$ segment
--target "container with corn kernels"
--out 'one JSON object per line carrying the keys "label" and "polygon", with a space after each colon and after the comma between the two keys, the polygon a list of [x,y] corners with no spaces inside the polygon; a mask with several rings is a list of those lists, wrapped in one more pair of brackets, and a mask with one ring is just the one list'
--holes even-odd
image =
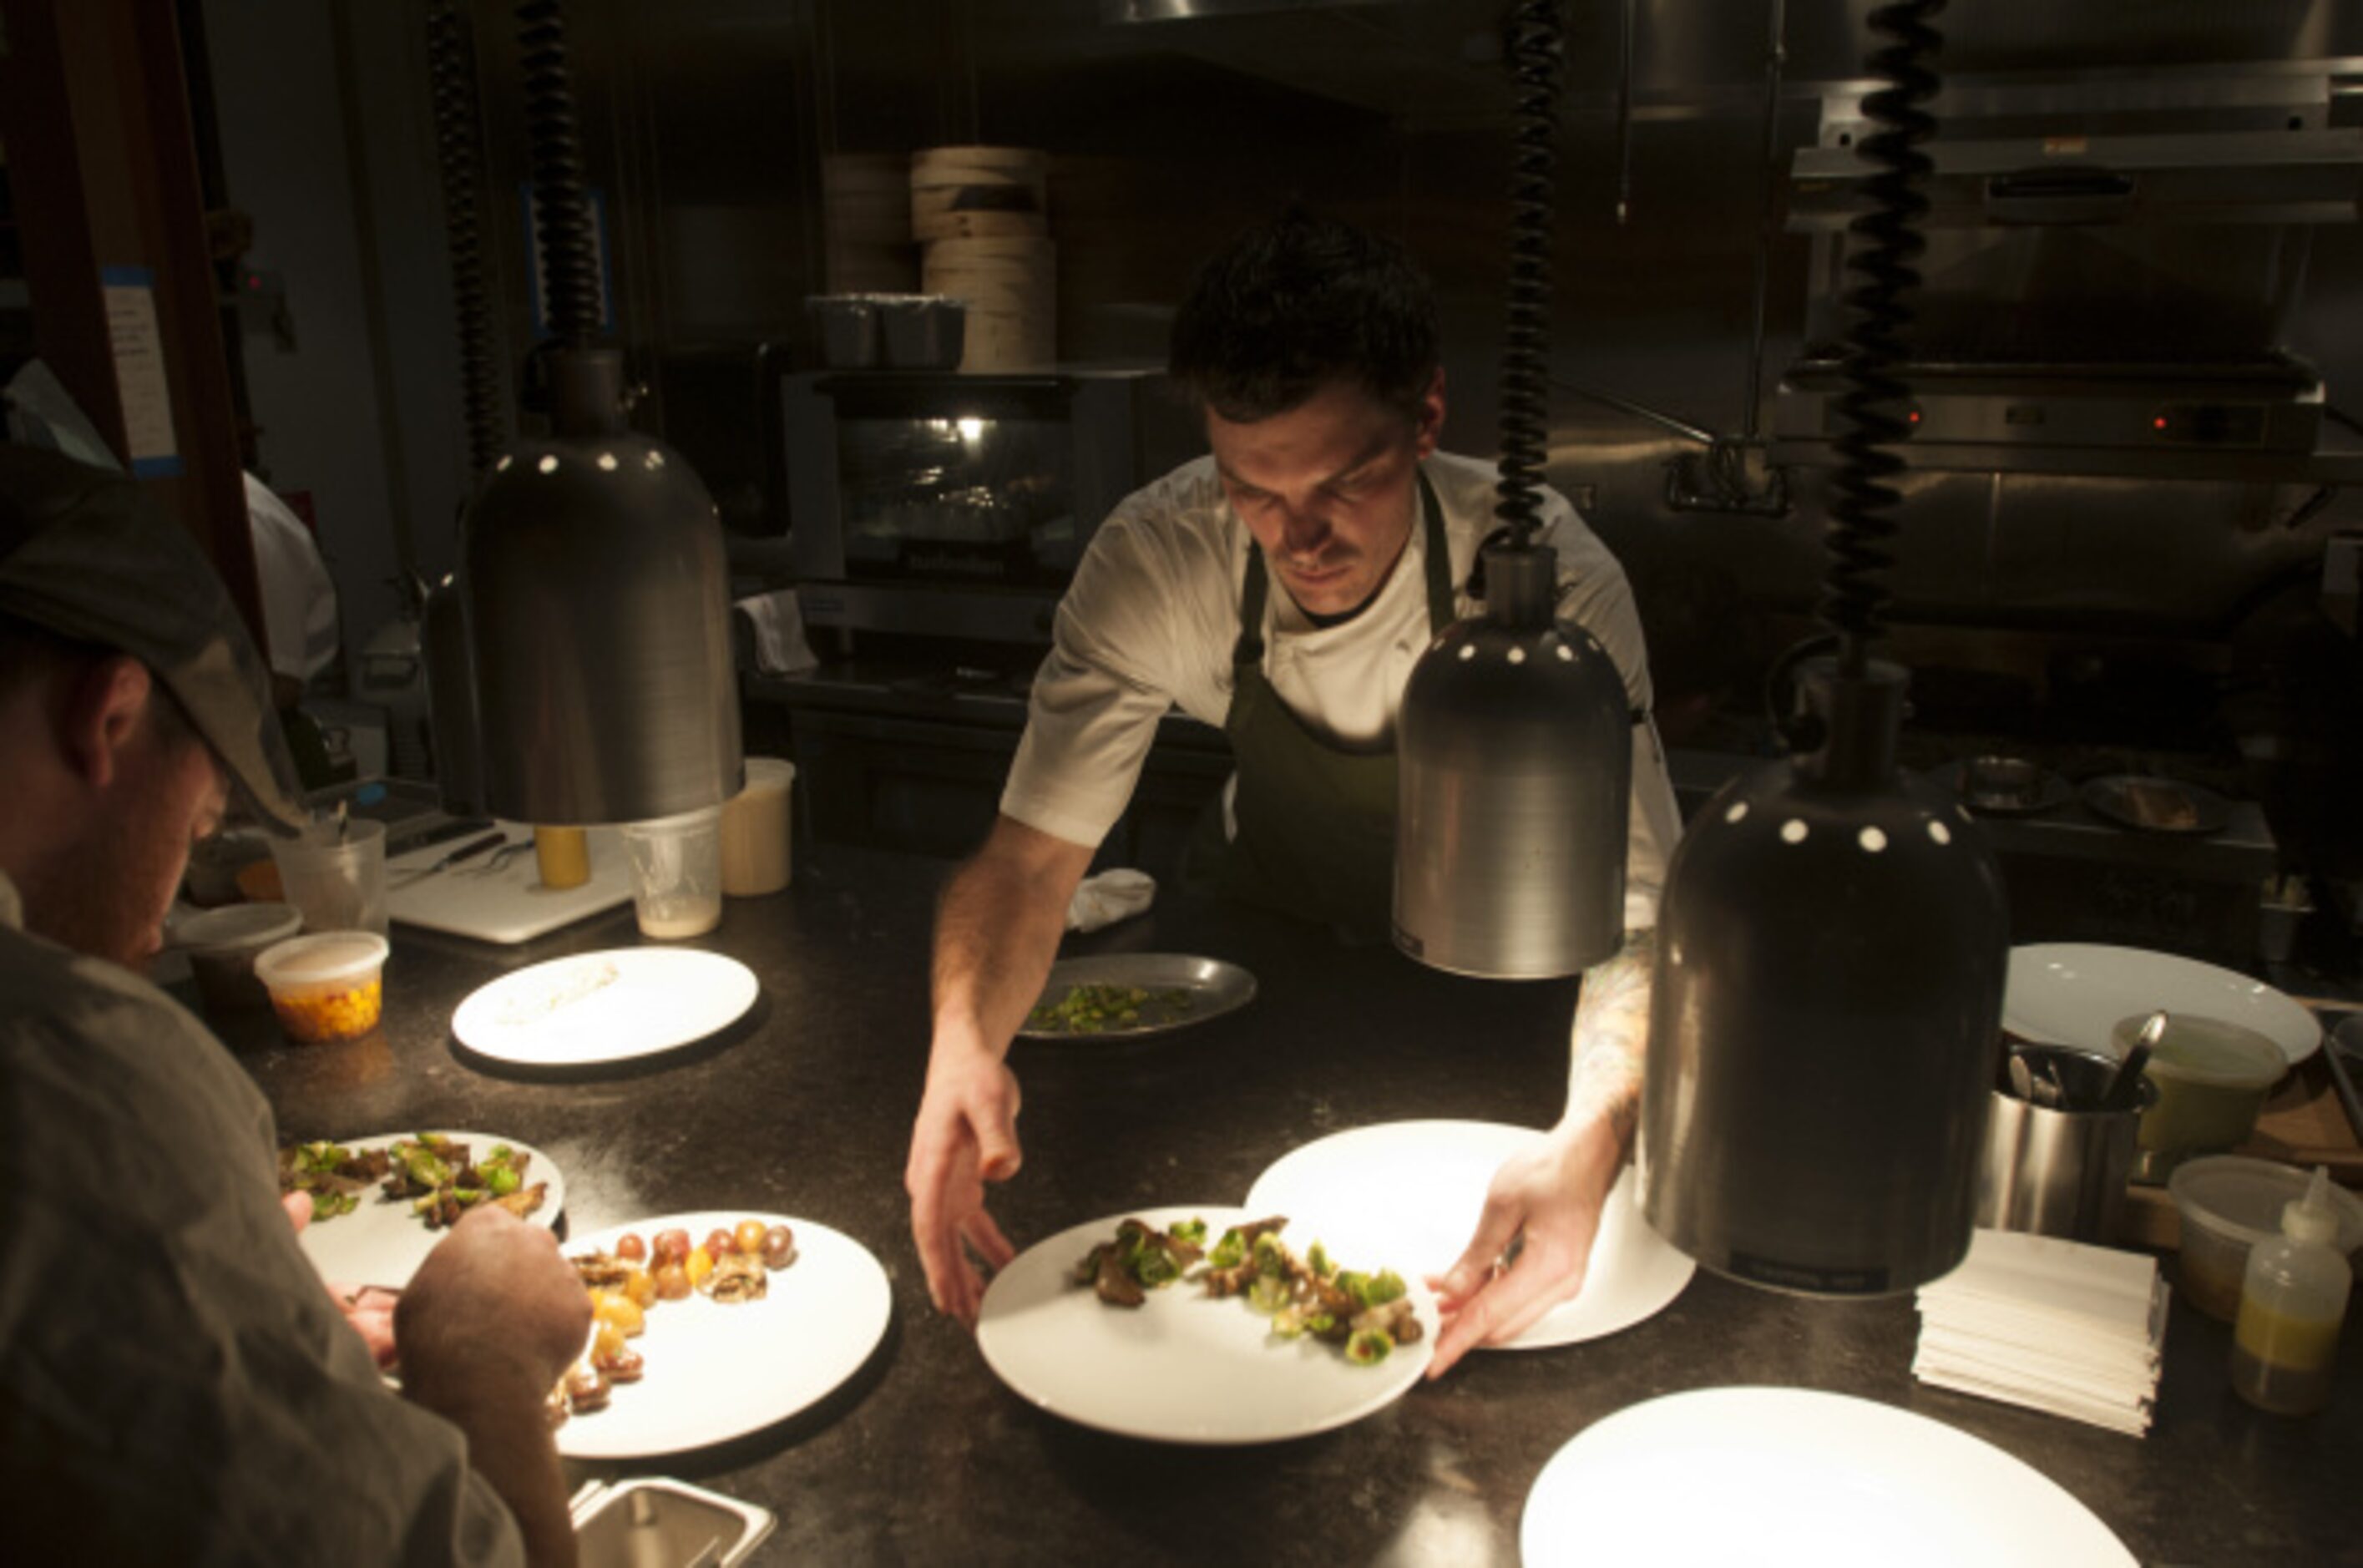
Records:
{"label": "container with corn kernels", "polygon": [[383,1006],[383,968],[390,949],[386,939],[371,931],[322,931],[297,937],[266,949],[254,962],[255,973],[262,982],[285,1034],[299,1043],[318,1044],[357,1039],[377,1028]]}

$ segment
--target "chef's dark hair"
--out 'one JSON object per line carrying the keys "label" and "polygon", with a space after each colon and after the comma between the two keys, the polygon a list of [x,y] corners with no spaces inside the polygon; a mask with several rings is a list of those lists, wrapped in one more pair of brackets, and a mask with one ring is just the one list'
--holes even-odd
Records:
{"label": "chef's dark hair", "polygon": [[1201,268],[1173,322],[1169,369],[1177,384],[1204,407],[1233,423],[1250,423],[1291,410],[1331,383],[1348,381],[1414,417],[1440,361],[1438,312],[1432,283],[1399,245],[1293,206],[1276,222],[1246,231]]}

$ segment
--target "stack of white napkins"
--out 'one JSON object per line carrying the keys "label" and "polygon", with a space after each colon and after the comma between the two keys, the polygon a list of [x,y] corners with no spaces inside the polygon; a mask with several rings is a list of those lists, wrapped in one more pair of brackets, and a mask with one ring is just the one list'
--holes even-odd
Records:
{"label": "stack of white napkins", "polygon": [[1978,1229],[1964,1263],[1916,1293],[1922,1325],[1913,1372],[1932,1385],[2054,1413],[2136,1436],[2145,1436],[2151,1423],[2165,1331],[2168,1293],[2153,1258],[2047,1237]]}

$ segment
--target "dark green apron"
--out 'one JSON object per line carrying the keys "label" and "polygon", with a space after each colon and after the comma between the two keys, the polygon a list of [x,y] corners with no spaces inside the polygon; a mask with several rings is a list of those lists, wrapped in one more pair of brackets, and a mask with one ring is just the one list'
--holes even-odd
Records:
{"label": "dark green apron", "polygon": [[[1231,898],[1342,928],[1354,940],[1385,940],[1391,927],[1398,766],[1395,752],[1349,752],[1316,735],[1281,701],[1264,674],[1262,626],[1269,582],[1260,548],[1251,544],[1233,660],[1236,684],[1225,725],[1236,765],[1235,836],[1226,844],[1219,795],[1196,827],[1185,880]],[[1456,616],[1448,542],[1437,495],[1423,470],[1419,476],[1430,633],[1440,633]]]}

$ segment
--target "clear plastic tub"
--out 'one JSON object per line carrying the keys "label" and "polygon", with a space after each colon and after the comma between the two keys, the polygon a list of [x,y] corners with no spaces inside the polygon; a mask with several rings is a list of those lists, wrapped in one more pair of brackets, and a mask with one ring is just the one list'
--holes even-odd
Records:
{"label": "clear plastic tub", "polygon": [[[2311,1173],[2269,1161],[2236,1156],[2213,1156],[2187,1161],[2174,1171],[2168,1186],[2180,1219],[2180,1241],[2175,1277],[2184,1296],[2198,1309],[2228,1323],[2236,1317],[2250,1247],[2280,1232],[2282,1207],[2303,1197]],[[2350,1255],[2363,1244],[2363,1200],[2334,1186],[2331,1199],[2339,1215],[2338,1250]]]}
{"label": "clear plastic tub", "polygon": [[284,1032],[299,1043],[322,1044],[360,1038],[378,1027],[383,1008],[383,967],[390,949],[386,938],[369,931],[328,931],[297,937],[265,950],[254,962],[255,974],[263,984]]}
{"label": "clear plastic tub", "polygon": [[[2235,1023],[2191,1015],[2170,1015],[2144,1072],[2158,1096],[2141,1120],[2138,1140],[2141,1155],[2135,1173],[2154,1181],[2164,1177],[2187,1157],[2231,1149],[2247,1138],[2272,1087],[2288,1072],[2288,1058],[2270,1038]],[[2113,1028],[2112,1038],[2121,1059],[2149,1018],[2146,1013],[2123,1019]]]}
{"label": "clear plastic tub", "polygon": [[257,957],[267,949],[299,934],[303,917],[292,906],[283,903],[243,903],[207,910],[173,922],[171,930],[172,942],[186,953],[201,1002],[208,1013],[260,1009],[268,1004],[268,995],[254,972]]}

